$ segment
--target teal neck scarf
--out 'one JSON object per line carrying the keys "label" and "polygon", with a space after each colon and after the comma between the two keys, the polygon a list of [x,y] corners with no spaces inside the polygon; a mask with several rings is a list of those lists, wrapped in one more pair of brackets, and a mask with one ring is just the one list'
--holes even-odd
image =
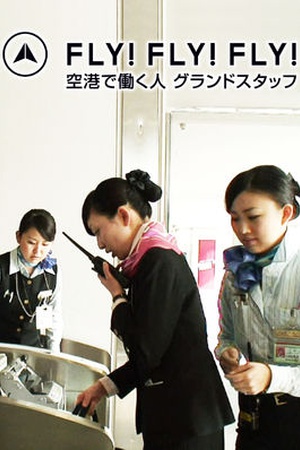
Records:
{"label": "teal neck scarf", "polygon": [[278,249],[279,245],[276,246],[268,252],[261,254],[254,254],[250,252],[243,246],[239,245],[226,249],[223,254],[223,258],[225,267],[225,270],[231,271],[234,275],[234,286],[242,291],[246,292],[253,286],[261,283],[262,277],[262,268],[268,265],[272,262],[275,255]]}

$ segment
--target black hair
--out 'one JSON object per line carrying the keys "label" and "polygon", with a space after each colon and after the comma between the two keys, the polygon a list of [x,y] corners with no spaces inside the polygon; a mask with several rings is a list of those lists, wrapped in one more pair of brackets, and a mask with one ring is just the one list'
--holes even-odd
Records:
{"label": "black hair", "polygon": [[36,228],[43,238],[49,242],[54,241],[56,233],[56,225],[55,220],[49,212],[43,209],[32,209],[26,213],[21,220],[19,227],[19,232],[21,234],[27,231],[31,228]]}
{"label": "black hair", "polygon": [[232,179],[227,188],[225,194],[225,201],[226,211],[230,213],[231,208],[234,201],[238,195],[245,191],[250,192],[263,192],[270,195],[280,206],[284,206],[286,204],[291,204],[294,208],[294,219],[299,215],[299,204],[295,196],[300,196],[300,188],[298,183],[293,178],[291,174],[287,174],[277,166],[271,165],[260,165],[240,173]]}
{"label": "black hair", "polygon": [[111,218],[115,216],[120,206],[128,204],[139,214],[141,218],[151,217],[152,213],[152,208],[149,202],[156,202],[162,197],[162,191],[160,187],[151,181],[148,173],[138,169],[125,174],[126,179],[116,177],[105,180],[98,185],[95,190],[91,191],[85,199],[82,209],[82,219],[86,230],[89,234],[93,234],[89,228],[87,223],[92,210],[100,214]]}

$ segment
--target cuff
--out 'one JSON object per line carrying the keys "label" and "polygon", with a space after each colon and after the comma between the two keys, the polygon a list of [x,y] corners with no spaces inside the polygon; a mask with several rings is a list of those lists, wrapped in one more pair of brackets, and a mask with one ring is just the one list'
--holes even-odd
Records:
{"label": "cuff", "polygon": [[107,396],[109,397],[117,394],[118,393],[118,389],[114,382],[107,376],[105,376],[99,379],[99,380],[107,392]]}

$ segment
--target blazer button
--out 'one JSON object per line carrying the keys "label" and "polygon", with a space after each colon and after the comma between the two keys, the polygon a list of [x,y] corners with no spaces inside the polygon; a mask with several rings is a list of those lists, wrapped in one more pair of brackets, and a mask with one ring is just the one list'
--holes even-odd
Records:
{"label": "blazer button", "polygon": [[19,318],[19,320],[24,320],[24,316],[22,315],[20,315]]}
{"label": "blazer button", "polygon": [[28,305],[29,304],[29,300],[27,299],[25,299],[24,302],[25,305]]}
{"label": "blazer button", "polygon": [[17,328],[16,332],[17,331],[19,333],[23,330],[21,328]]}
{"label": "blazer button", "polygon": [[30,279],[28,279],[27,282],[28,285],[31,285],[32,284],[32,280]]}

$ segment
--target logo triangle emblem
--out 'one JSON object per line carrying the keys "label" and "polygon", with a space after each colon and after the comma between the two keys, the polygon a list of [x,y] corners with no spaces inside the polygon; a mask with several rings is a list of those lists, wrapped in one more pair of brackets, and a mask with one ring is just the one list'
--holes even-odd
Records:
{"label": "logo triangle emblem", "polygon": [[24,43],[16,57],[14,61],[14,63],[25,59],[29,60],[33,62],[37,63],[37,61],[34,56],[28,45],[29,44]]}

